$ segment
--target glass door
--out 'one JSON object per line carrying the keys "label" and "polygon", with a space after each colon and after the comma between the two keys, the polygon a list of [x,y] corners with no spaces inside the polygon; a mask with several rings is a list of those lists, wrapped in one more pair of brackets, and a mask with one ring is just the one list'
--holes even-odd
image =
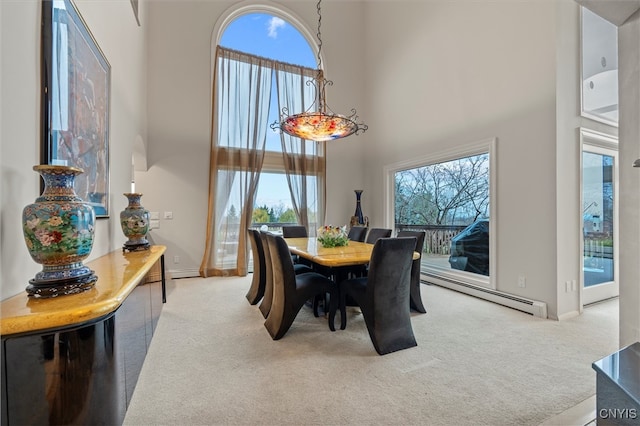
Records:
{"label": "glass door", "polygon": [[618,220],[617,185],[618,181],[617,160],[617,150],[592,145],[584,144],[582,158],[582,226],[583,230],[582,245],[583,264],[582,285],[582,301],[583,305],[618,296]]}

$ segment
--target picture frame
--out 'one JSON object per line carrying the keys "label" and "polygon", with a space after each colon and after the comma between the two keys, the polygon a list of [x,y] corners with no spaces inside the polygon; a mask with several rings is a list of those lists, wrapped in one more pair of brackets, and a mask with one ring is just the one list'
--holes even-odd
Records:
{"label": "picture frame", "polygon": [[109,217],[109,133],[110,111],[110,84],[111,70],[110,65],[74,4],[71,0],[42,0],[42,7],[42,138],[41,163],[73,166],[81,168],[85,172],[76,177],[74,189],[79,198],[93,206],[97,218]]}

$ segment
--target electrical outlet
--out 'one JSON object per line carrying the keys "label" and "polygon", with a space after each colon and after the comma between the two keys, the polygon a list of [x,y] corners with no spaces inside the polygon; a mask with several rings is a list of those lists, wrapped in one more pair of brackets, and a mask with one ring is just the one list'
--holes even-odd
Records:
{"label": "electrical outlet", "polygon": [[150,212],[150,220],[159,220],[159,212]]}
{"label": "electrical outlet", "polygon": [[170,220],[173,219],[173,213],[170,211],[165,211],[164,214],[164,219]]}
{"label": "electrical outlet", "polygon": [[158,229],[160,228],[160,224],[159,220],[150,220],[149,224],[149,228],[152,229]]}
{"label": "electrical outlet", "polygon": [[174,257],[174,263],[176,264],[180,263],[180,256],[176,255]]}
{"label": "electrical outlet", "polygon": [[526,278],[524,274],[520,274],[518,277],[518,287],[523,288],[527,287],[526,286]]}

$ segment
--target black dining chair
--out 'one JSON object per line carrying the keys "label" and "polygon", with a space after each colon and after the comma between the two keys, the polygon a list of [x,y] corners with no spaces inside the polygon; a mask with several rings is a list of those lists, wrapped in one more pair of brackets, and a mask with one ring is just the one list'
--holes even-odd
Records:
{"label": "black dining chair", "polygon": [[271,308],[273,297],[273,264],[267,237],[271,233],[267,232],[261,231],[260,236],[262,244],[265,261],[265,289],[263,299],[259,306],[259,309],[265,319],[267,317]]}
{"label": "black dining chair", "polygon": [[265,290],[266,274],[266,269],[265,258],[262,240],[260,236],[260,231],[253,229],[249,229],[248,232],[249,240],[251,245],[253,258],[253,273],[251,286],[246,295],[247,299],[251,305],[255,305],[263,298]]}
{"label": "black dining chair", "polygon": [[[260,310],[264,318],[266,318],[271,308],[273,296],[273,263],[270,250],[270,247],[267,240],[267,236],[270,232],[259,231],[260,239],[262,244],[265,262],[265,287],[263,299],[259,307]],[[311,272],[315,271],[309,266],[301,264],[293,264],[295,275]],[[318,318],[318,307],[316,303],[313,304],[314,314]]]}
{"label": "black dining chair", "polygon": [[[371,228],[368,233],[365,240],[366,243],[373,244],[380,238],[387,238],[391,237],[392,231],[391,229],[381,228]],[[362,277],[368,275],[368,265],[364,265],[360,267],[352,268],[351,275],[357,277]]]}
{"label": "black dining chair", "polygon": [[283,225],[282,228],[282,236],[285,238],[304,238],[308,237],[308,232],[305,226],[299,225]]}
{"label": "black dining chair", "polygon": [[[420,267],[421,269],[421,258],[413,260],[411,271],[410,298],[410,308],[421,313],[426,313],[426,309],[423,304],[421,294]],[[415,251],[419,253],[421,257],[423,253],[426,231],[414,231],[402,230],[397,233],[397,237],[416,237],[416,244]]]}
{"label": "black dining chair", "polygon": [[373,244],[380,238],[387,238],[391,237],[392,230],[391,229],[379,228],[371,228],[369,231],[365,240],[366,243]]}
{"label": "black dining chair", "polygon": [[[306,227],[302,225],[282,225],[282,236],[285,238],[308,238],[308,232]],[[292,260],[295,264],[301,263],[309,266],[308,262],[300,258],[296,254],[291,254]]]}
{"label": "black dining chair", "polygon": [[[295,275],[287,244],[282,237],[271,234],[266,234],[272,262],[273,278],[273,298],[271,308],[264,324],[273,340],[277,340],[283,337],[290,328],[301,308],[305,305],[306,301],[329,293],[331,304],[329,318],[333,319],[338,304],[338,289],[336,283],[321,274],[313,272]],[[333,323],[329,322],[330,329],[334,331]]]}
{"label": "black dining chair", "polygon": [[357,226],[353,226],[349,231],[348,236],[349,241],[364,242],[366,237],[367,232],[367,228],[365,227]]}
{"label": "black dining chair", "polygon": [[376,241],[373,249],[368,276],[359,278],[343,280],[340,284],[340,299],[341,329],[346,328],[346,298],[351,297],[360,308],[371,340],[376,351],[381,355],[416,346],[417,344],[412,328],[409,304],[410,292],[410,280],[413,252],[416,246],[416,237],[397,237],[395,238],[381,238]]}

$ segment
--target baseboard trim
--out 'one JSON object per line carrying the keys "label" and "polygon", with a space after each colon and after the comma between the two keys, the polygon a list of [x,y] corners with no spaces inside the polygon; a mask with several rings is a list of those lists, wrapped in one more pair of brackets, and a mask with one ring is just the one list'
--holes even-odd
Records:
{"label": "baseboard trim", "polygon": [[176,269],[172,270],[168,270],[167,273],[171,273],[170,274],[173,279],[182,278],[187,278],[198,277],[200,276],[199,271],[198,269]]}
{"label": "baseboard trim", "polygon": [[580,312],[576,311],[570,311],[558,316],[558,321],[561,321],[576,317],[580,315]]}
{"label": "baseboard trim", "polygon": [[421,277],[424,281],[467,294],[527,313],[540,318],[547,319],[547,303],[524,298],[495,290],[477,286],[463,282],[457,280],[422,272]]}

